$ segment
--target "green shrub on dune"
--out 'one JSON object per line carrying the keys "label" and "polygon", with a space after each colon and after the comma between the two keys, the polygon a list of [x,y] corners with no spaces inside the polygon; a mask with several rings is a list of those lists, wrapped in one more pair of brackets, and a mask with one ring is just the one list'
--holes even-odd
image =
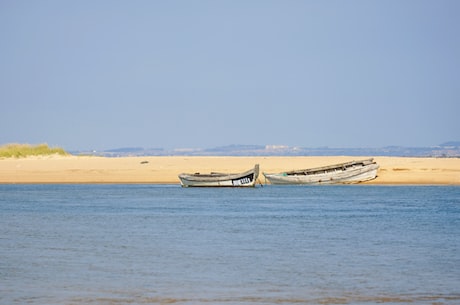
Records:
{"label": "green shrub on dune", "polygon": [[56,154],[61,155],[69,155],[64,149],[57,147],[52,148],[45,144],[32,145],[28,144],[20,144],[14,143],[12,144],[7,144],[0,147],[0,157],[22,157],[33,156],[52,155]]}

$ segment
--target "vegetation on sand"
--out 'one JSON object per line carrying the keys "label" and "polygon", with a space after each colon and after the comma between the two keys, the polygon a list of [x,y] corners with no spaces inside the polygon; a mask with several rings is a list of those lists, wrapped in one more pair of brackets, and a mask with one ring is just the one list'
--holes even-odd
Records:
{"label": "vegetation on sand", "polygon": [[0,147],[0,157],[24,157],[31,156],[48,155],[52,155],[56,154],[61,155],[69,155],[64,149],[57,147],[52,148],[45,144],[32,145],[28,144],[19,144],[13,143],[15,144],[7,144]]}

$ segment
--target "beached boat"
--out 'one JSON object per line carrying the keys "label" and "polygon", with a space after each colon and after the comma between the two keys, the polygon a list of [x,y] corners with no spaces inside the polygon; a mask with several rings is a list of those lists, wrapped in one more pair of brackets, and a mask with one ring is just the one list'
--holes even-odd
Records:
{"label": "beached boat", "polygon": [[276,173],[273,174],[263,173],[266,178],[272,184],[347,184],[363,182],[374,179],[377,175],[377,171],[379,167],[377,163],[371,159],[360,160],[320,167]]}
{"label": "beached boat", "polygon": [[253,168],[247,171],[240,173],[222,173],[212,172],[208,174],[203,174],[197,173],[191,174],[183,173],[179,175],[180,182],[183,187],[254,187],[259,174],[259,166],[257,163]]}

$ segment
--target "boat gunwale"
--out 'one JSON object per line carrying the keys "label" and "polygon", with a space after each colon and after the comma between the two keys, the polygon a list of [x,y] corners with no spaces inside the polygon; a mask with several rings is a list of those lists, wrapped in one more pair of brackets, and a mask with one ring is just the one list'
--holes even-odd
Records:
{"label": "boat gunwale", "polygon": [[259,166],[257,163],[254,167],[244,172],[238,173],[219,173],[213,172],[205,174],[195,173],[196,174],[183,173],[179,174],[179,178],[189,181],[198,182],[216,182],[230,180],[235,180],[243,178],[254,174],[253,179],[254,181],[258,178]]}
{"label": "boat gunwale", "polygon": [[336,170],[344,171],[347,168],[354,167],[352,166],[362,164],[362,168],[363,167],[369,166],[377,163],[372,158],[360,160],[355,161],[355,160],[347,162],[330,165],[318,167],[287,171],[278,173],[263,173],[265,177],[267,175],[274,176],[310,176],[322,174],[327,171]]}
{"label": "boat gunwale", "polygon": [[234,174],[234,173],[216,175],[210,174],[180,174],[179,177],[190,181],[218,181],[231,180],[241,178],[251,174],[255,171],[251,170],[246,172]]}

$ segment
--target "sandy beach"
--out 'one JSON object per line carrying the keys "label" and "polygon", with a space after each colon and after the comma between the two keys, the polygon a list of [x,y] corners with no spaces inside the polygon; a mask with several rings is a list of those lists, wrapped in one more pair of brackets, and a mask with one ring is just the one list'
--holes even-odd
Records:
{"label": "sandy beach", "polygon": [[[262,172],[269,173],[320,166],[360,159],[368,157],[351,157],[343,156],[321,157],[265,157],[261,156],[251,157],[207,157],[181,156],[127,157],[113,158],[82,156],[39,156],[41,157],[9,158],[0,159],[0,183],[6,184],[19,183],[141,183],[164,184],[179,184],[178,173],[208,173],[212,171],[225,172],[238,172],[246,170],[258,163]],[[407,184],[460,185],[460,158],[414,158],[392,157],[373,157],[380,166],[377,178],[365,184]],[[262,174],[259,177],[260,183],[264,184],[268,183]]]}

